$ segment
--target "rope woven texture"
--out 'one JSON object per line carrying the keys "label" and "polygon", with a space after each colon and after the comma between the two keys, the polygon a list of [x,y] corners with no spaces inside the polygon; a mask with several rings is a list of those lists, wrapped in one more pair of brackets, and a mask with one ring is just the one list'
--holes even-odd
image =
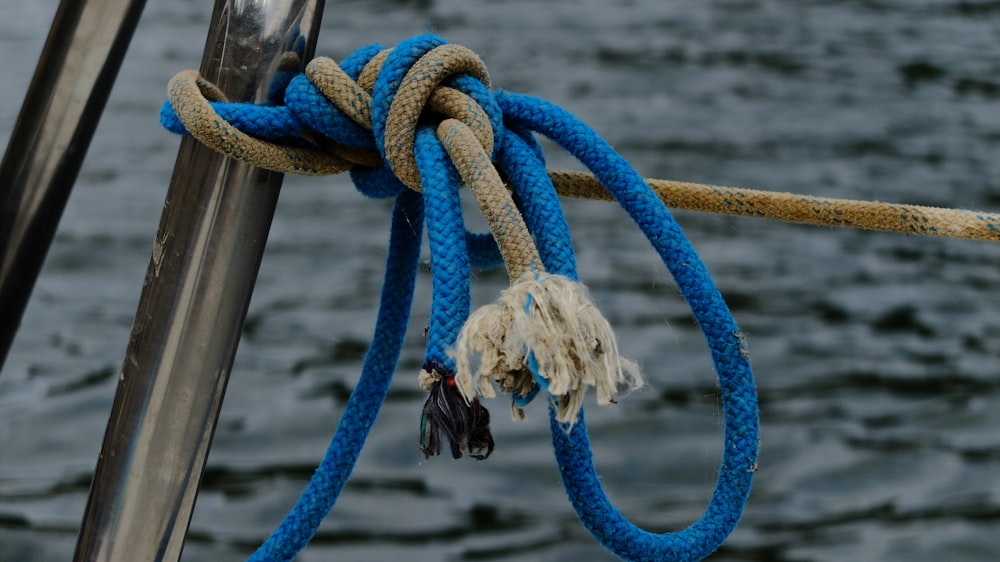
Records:
{"label": "rope woven texture", "polygon": [[[658,179],[646,180],[664,203],[669,207],[722,214],[759,217],[820,226],[836,226],[919,235],[991,241],[1000,241],[1000,214],[948,208],[807,196],[796,194],[714,186]],[[613,200],[611,194],[591,175],[579,172],[551,171],[552,178],[559,195],[609,201]]]}
{"label": "rope woven texture", "polygon": [[[216,88],[190,70],[172,78],[160,118],[167,130],[192,136],[218,151],[276,172],[318,175],[348,171],[360,193],[373,198],[395,197],[388,264],[373,342],[328,451],[298,503],[250,560],[290,560],[305,546],[342,491],[384,398],[399,355],[410,309],[424,221],[428,224],[433,289],[425,361],[418,381],[429,394],[420,419],[420,447],[426,455],[438,455],[447,443],[453,456],[486,459],[495,449],[487,412],[477,396],[494,396],[493,383],[511,395],[514,418],[524,419],[522,407],[544,390],[548,393],[553,446],[567,495],[584,525],[606,547],[625,560],[699,560],[713,553],[738,524],[756,470],[759,434],[757,397],[745,342],[714,281],[666,207],[930,235],[1000,240],[1000,214],[813,197],[644,179],[594,131],[561,108],[533,97],[490,89],[486,68],[473,52],[433,36],[419,36],[388,50],[374,44],[354,52],[339,65],[327,58],[315,58],[276,95],[274,104],[258,106],[225,102]],[[586,390],[595,387],[599,404],[613,403],[616,391],[643,384],[635,365],[619,357],[613,331],[579,284],[569,229],[558,196],[617,201],[646,236],[674,278],[705,337],[718,377],[725,417],[721,468],[705,515],[685,530],[655,535],[632,524],[609,502],[592,461],[582,407]],[[505,264],[511,284],[494,303],[470,313],[470,268],[489,268]],[[547,171],[536,133],[549,138],[583,163],[591,173]],[[469,186],[490,229],[488,235],[471,233],[465,229],[458,191]],[[479,369],[472,373],[472,356],[479,355]]]}
{"label": "rope woven texture", "polygon": [[385,399],[399,357],[410,312],[419,260],[423,219],[423,205],[419,195],[404,190],[397,198],[393,214],[386,271],[373,339],[364,361],[361,376],[347,403],[329,448],[299,500],[278,527],[249,559],[253,562],[276,561],[290,561],[305,547],[329,512],[349,477],[366,438]]}
{"label": "rope woven texture", "polygon": [[[286,105],[261,111],[260,107],[225,103],[216,90],[193,71],[181,72],[170,81],[169,99],[161,112],[161,123],[171,132],[193,135],[205,144],[221,152],[263,168],[284,173],[319,175],[338,173],[355,164],[373,166],[373,155],[348,151],[354,145],[344,130],[353,128],[342,124],[331,135],[329,122],[310,114],[315,105],[329,108],[330,102],[337,104],[334,112],[342,120],[349,117],[354,127],[372,129],[367,114],[355,108],[371,104],[367,92],[359,98],[356,88],[363,83],[330,86],[337,79],[336,62],[318,57],[307,68],[308,80],[293,81],[286,93]],[[659,179],[646,179],[657,195],[669,208],[742,216],[748,216],[821,226],[847,227],[919,235],[991,241],[1000,241],[1000,213],[870,201],[851,200]],[[470,106],[467,99],[456,97],[454,89],[438,88],[429,100],[431,107],[453,115],[483,135],[498,128],[491,120],[492,130],[483,126],[481,113],[475,111],[483,102],[478,96]],[[551,170],[550,175],[560,196],[612,201],[613,197],[592,175],[578,172]],[[339,142],[322,144],[327,153],[267,142],[263,139],[279,139],[302,133],[304,126],[297,120]],[[313,91],[321,87],[327,103],[302,94],[301,89],[312,87]],[[366,67],[369,74],[377,73],[383,54]],[[406,163],[397,163],[409,179],[416,177]],[[457,108],[468,109],[469,113],[458,113]]]}

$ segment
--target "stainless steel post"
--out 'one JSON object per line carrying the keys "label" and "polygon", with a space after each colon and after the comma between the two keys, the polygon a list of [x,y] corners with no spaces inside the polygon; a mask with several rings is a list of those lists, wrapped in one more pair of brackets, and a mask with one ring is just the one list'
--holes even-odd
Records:
{"label": "stainless steel post", "polygon": [[[282,176],[225,158],[187,138],[182,141],[146,277],[87,506],[74,560],[131,562],[179,559],[183,543],[279,192]],[[303,37],[307,49],[313,49],[322,10],[322,0],[217,0],[200,72],[233,100],[263,101],[284,55]]]}
{"label": "stainless steel post", "polygon": [[62,0],[55,17],[0,167],[0,367],[4,363],[77,175],[146,0]]}

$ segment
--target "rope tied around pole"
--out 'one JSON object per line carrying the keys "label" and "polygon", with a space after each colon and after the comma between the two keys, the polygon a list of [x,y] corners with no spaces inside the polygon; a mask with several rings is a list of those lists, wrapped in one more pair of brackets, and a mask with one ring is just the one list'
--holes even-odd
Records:
{"label": "rope tied around pole", "polygon": [[[378,169],[383,161],[376,151],[371,122],[371,89],[389,51],[373,45],[358,51],[339,64],[320,56],[307,65],[305,74],[294,76],[284,94],[285,105],[266,107],[227,103],[215,87],[191,71],[184,71],[171,79],[167,102],[162,106],[160,119],[165,128],[179,134],[190,134],[222,153],[283,174],[328,175],[350,169],[355,181],[369,189],[359,188],[373,198],[396,195],[395,185],[387,192],[378,191],[384,184],[396,184],[396,177],[388,167],[376,172],[359,170],[359,166]],[[1000,213],[960,209],[822,197],[658,179],[646,179],[656,194],[669,208],[763,218],[823,226],[848,227],[918,235],[993,241],[1000,241]],[[590,173],[549,170],[556,191],[562,196],[612,201],[614,196]],[[463,109],[471,112],[458,117],[467,124],[483,116],[476,109],[488,105],[490,97],[472,96],[472,102],[457,89],[445,86],[433,90],[427,105],[458,116]],[[483,136],[500,126],[492,110],[487,113],[491,127],[476,123],[470,127]],[[449,79],[468,87],[473,78],[461,75]],[[404,163],[400,169],[411,181],[415,176]]]}
{"label": "rope tied around pole", "polygon": [[[349,172],[357,188],[367,197],[395,199],[388,263],[373,342],[327,453],[296,506],[250,560],[290,560],[304,547],[336,501],[384,399],[399,355],[411,305],[424,221],[428,225],[433,290],[425,359],[418,382],[429,394],[420,419],[420,448],[430,457],[449,447],[453,457],[487,458],[494,450],[489,414],[478,398],[495,396],[494,384],[512,396],[513,415],[523,420],[523,407],[544,389],[549,395],[552,440],[564,487],[582,522],[605,547],[626,560],[699,560],[715,551],[737,524],[748,497],[757,462],[759,435],[757,397],[744,339],[708,272],[664,204],[698,209],[845,226],[1000,240],[1000,215],[911,206],[852,202],[652,180],[646,181],[594,131],[561,108],[533,97],[491,90],[486,68],[474,53],[433,36],[419,36],[388,50],[375,45],[360,49],[340,63],[318,57],[288,81],[279,104],[253,105],[227,103],[213,86],[190,70],[172,78],[160,120],[168,130],[192,136],[218,151],[273,171],[313,175]],[[704,516],[685,530],[654,535],[635,526],[611,505],[593,466],[582,406],[587,389],[594,386],[599,404],[614,403],[616,393],[643,385],[636,364],[620,357],[613,332],[578,281],[574,253],[558,195],[618,201],[648,239],[676,281],[706,339],[718,377],[724,413],[724,445],[717,484]],[[488,268],[504,264],[511,282],[495,302],[470,313],[471,267]],[[547,171],[535,133],[549,138],[583,163],[591,173]],[[470,188],[490,229],[489,236],[467,232],[458,192],[461,185]]]}

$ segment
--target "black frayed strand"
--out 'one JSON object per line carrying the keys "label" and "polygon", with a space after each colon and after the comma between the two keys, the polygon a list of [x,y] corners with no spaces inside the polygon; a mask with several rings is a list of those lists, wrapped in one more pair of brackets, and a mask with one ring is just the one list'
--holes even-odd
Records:
{"label": "black frayed strand", "polygon": [[435,382],[424,405],[421,420],[421,451],[428,457],[440,454],[444,437],[448,439],[453,458],[457,459],[466,454],[477,460],[485,460],[494,450],[494,441],[489,428],[490,416],[488,411],[474,398],[470,404],[460,393],[453,375],[446,375]]}

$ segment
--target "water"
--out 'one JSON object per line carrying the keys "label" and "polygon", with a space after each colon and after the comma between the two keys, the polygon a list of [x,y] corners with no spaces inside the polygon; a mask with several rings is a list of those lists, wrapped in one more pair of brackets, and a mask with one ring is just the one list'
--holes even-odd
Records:
{"label": "water", "polygon": [[[647,176],[846,197],[997,210],[1000,195],[1000,3],[933,0],[530,2],[426,1],[329,2],[318,53],[338,58],[371,41],[389,45],[430,29],[481,54],[496,85],[550,99],[590,122]],[[742,524],[713,559],[738,561],[993,560],[1000,547],[1000,300],[995,297],[1000,245],[811,227],[680,212],[677,217],[704,258],[748,336],[761,398],[763,439],[759,473]],[[170,75],[198,65],[211,7],[206,2],[149,3],[0,380],[0,560],[65,561],[71,555],[178,142],[156,126],[156,113]],[[270,532],[295,499],[326,447],[369,340],[385,253],[389,206],[361,198],[345,179],[287,179],[186,546],[185,561],[242,560]],[[430,279],[424,270],[400,373],[347,489],[302,560],[611,560],[579,524],[564,497],[552,458],[543,408],[532,408],[527,424],[509,422],[503,401],[492,402],[498,451],[486,462],[422,459],[416,445],[422,394],[416,383]],[[650,530],[680,529],[699,516],[712,489],[720,451],[721,416],[706,349],[665,270],[622,212],[603,203],[567,202],[583,276],[619,333],[625,353],[643,364],[652,388],[629,396],[616,408],[588,408],[596,459],[611,496],[628,516]],[[0,87],[0,137],[7,139],[57,2],[46,0],[0,6],[0,56],[6,72]],[[502,288],[505,276],[490,272],[475,278],[477,303],[485,303]],[[550,165],[566,168],[568,159],[553,152]]]}

